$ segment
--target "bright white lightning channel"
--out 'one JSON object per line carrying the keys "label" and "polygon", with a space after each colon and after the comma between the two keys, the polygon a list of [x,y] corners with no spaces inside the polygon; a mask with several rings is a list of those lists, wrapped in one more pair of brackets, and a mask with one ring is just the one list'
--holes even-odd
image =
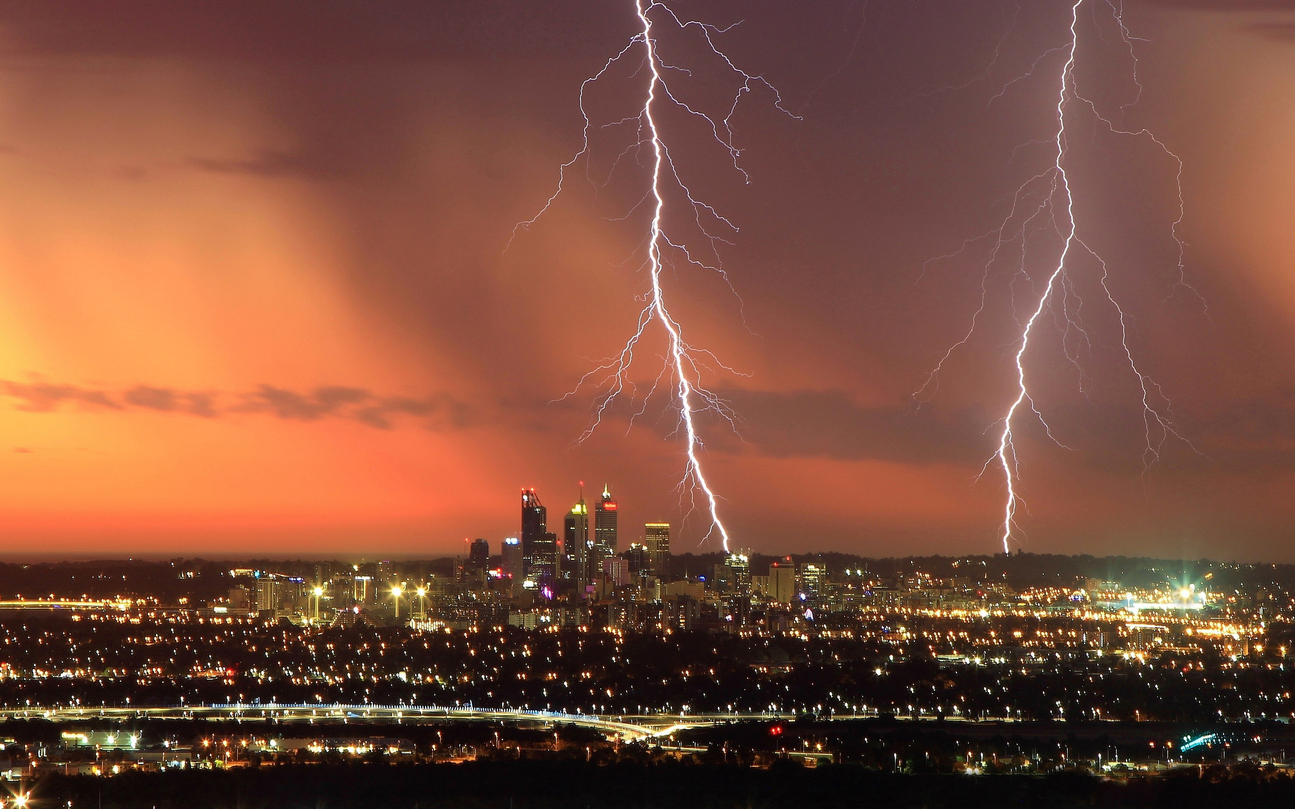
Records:
{"label": "bright white lightning channel", "polygon": [[[1023,326],[1014,356],[1016,395],[1004,415],[996,451],[985,464],[982,473],[995,463],[1003,470],[1006,491],[1001,538],[1004,552],[1009,554],[1019,528],[1016,515],[1024,503],[1019,492],[1020,475],[1014,428],[1023,405],[1028,406],[1051,440],[1063,447],[1033,400],[1027,382],[1026,357],[1031,339],[1045,314],[1060,318],[1066,357],[1080,370],[1082,390],[1083,369],[1069,347],[1075,342],[1092,345],[1088,334],[1078,316],[1079,300],[1069,279],[1067,262],[1077,250],[1089,254],[1101,269],[1099,284],[1106,299],[1117,315],[1121,354],[1139,383],[1145,443],[1142,454],[1144,472],[1161,459],[1165,443],[1174,438],[1196,451],[1171,420],[1171,405],[1158,383],[1141,369],[1129,344],[1129,319],[1110,288],[1108,263],[1079,236],[1070,178],[1067,172],[1067,118],[1072,104],[1082,105],[1110,133],[1147,139],[1171,159],[1176,167],[1177,217],[1170,228],[1177,250],[1177,289],[1185,289],[1204,303],[1195,289],[1186,284],[1184,261],[1185,246],[1178,232],[1185,213],[1181,180],[1183,161],[1149,130],[1125,130],[1100,113],[1095,103],[1078,92],[1075,80],[1076,54],[1079,44],[1078,26],[1080,9],[1090,0],[1074,0],[1070,7],[1069,40],[1063,47],[1046,50],[1025,74],[1009,81],[990,101],[1000,99],[1009,87],[1031,76],[1045,57],[1059,52],[1066,56],[1060,72],[1056,110],[1057,118],[1052,165],[1029,179],[1016,190],[1009,212],[999,225],[982,236],[967,240],[956,252],[933,260],[952,258],[980,240],[992,239],[992,247],[983,269],[980,304],[965,335],[946,351],[915,396],[924,402],[938,383],[938,375],[953,353],[970,340],[986,307],[990,269],[1012,243],[1020,241],[1020,273],[1024,275],[1027,232],[1041,219],[1063,238],[1061,251]],[[1104,0],[1134,63],[1132,80],[1141,98],[1132,36],[1124,23],[1122,5]],[[1120,107],[1122,112],[1135,101]]]}
{"label": "bright white lightning channel", "polygon": [[[660,372],[629,422],[640,416],[664,379],[673,389],[673,400],[679,414],[678,433],[685,442],[686,465],[680,486],[696,509],[699,492],[710,521],[704,541],[718,533],[724,551],[729,551],[730,534],[719,514],[719,499],[704,472],[699,454],[704,445],[697,426],[698,413],[711,412],[733,425],[735,415],[719,396],[703,384],[702,374],[713,366],[733,372],[710,352],[687,343],[681,326],[666,306],[661,273],[673,260],[718,274],[729,283],[717,249],[739,228],[693,192],[681,177],[659,125],[658,105],[670,104],[704,124],[746,183],[750,181],[740,163],[741,150],[734,145],[732,120],[743,97],[761,88],[770,94],[776,109],[792,118],[776,88],[762,77],[743,70],[716,44],[716,38],[732,29],[681,18],[664,3],[636,0],[633,7],[640,27],[623,49],[580,85],[579,106],[584,121],[582,148],[560,168],[557,188],[534,217],[518,224],[512,238],[538,221],[563,191],[568,171],[583,159],[587,177],[593,131],[635,126],[636,137],[613,162],[608,180],[626,158],[648,153],[650,183],[643,198],[634,206],[649,205],[652,215],[644,243],[650,286],[634,332],[620,351],[583,376],[568,397],[589,385],[598,391],[592,422],[578,440],[587,440],[615,401],[624,396],[635,399],[635,387],[629,376],[635,352],[652,323],[664,329],[668,348]],[[665,74],[689,79],[691,70],[663,60],[654,28],[653,15],[683,31],[693,31],[736,80],[737,88],[724,116],[713,115],[685,101],[672,90]],[[637,54],[643,61],[634,74],[647,78],[642,107],[635,115],[596,126],[586,107],[586,91],[616,66]],[[665,224],[670,191],[682,195],[691,211],[691,223],[705,245],[701,251],[691,248],[687,239],[668,236]]]}

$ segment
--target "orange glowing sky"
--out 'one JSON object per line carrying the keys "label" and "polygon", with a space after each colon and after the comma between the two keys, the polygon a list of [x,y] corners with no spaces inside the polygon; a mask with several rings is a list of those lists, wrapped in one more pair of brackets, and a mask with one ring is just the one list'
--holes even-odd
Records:
{"label": "orange glowing sky", "polygon": [[[90,3],[7,5],[0,24],[0,532],[6,553],[23,555],[222,554],[440,554],[459,550],[464,537],[515,534],[517,487],[536,486],[555,519],[575,497],[577,480],[609,484],[622,505],[626,543],[645,519],[680,520],[681,447],[662,412],[630,431],[621,416],[580,446],[589,399],[551,404],[632,330],[644,279],[626,259],[642,235],[640,221],[613,222],[617,201],[578,188],[505,250],[514,223],[535,213],[580,137],[574,92],[629,33],[633,18],[615,4],[343,2],[320,14],[300,0],[184,4],[131,0],[110,12]],[[995,439],[985,432],[1010,396],[1010,310],[950,368],[937,396],[915,413],[908,397],[972,313],[978,281],[973,263],[920,266],[992,224],[993,205],[1030,167],[1012,156],[1013,146],[1048,134],[1046,76],[987,108],[986,99],[1059,36],[1068,3],[1026,13],[991,80],[944,92],[984,71],[1007,21],[999,4],[931,2],[875,11],[862,29],[848,2],[810,13],[773,2],[690,4],[696,17],[746,21],[730,42],[745,62],[765,69],[804,120],[790,122],[753,103],[736,121],[752,184],[724,173],[701,148],[683,158],[743,229],[725,257],[746,312],[717,278],[679,273],[668,280],[688,333],[748,375],[715,378],[744,416],[739,439],[708,422],[707,466],[738,544],[762,551],[846,550],[869,554],[994,552],[1002,480],[976,476]],[[1146,476],[1128,442],[1128,380],[1101,366],[1093,403],[1068,395],[1064,369],[1046,373],[1048,401],[1078,451],[1059,450],[1027,429],[1022,448],[1028,550],[1289,559],[1295,513],[1295,226],[1295,3],[1128,2],[1146,89],[1128,123],[1152,128],[1184,158],[1189,277],[1209,303],[1209,314],[1166,294],[1165,166],[1136,148],[1091,161],[1089,220],[1106,233],[1137,299],[1138,345],[1204,456],[1176,450]],[[1093,87],[1118,97],[1122,72],[1097,70]],[[703,525],[686,523],[676,549],[696,547]],[[1120,211],[1120,195],[1137,201],[1137,222]]]}

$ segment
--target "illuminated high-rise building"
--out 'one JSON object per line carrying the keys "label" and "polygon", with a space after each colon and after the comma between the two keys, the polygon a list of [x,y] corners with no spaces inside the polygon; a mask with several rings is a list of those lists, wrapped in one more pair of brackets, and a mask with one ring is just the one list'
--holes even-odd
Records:
{"label": "illuminated high-rise building", "polygon": [[537,544],[542,542],[547,529],[546,523],[547,512],[533,489],[522,489],[521,531],[520,536],[524,566],[523,575],[529,573],[531,566],[537,562],[536,554]]}
{"label": "illuminated high-rise building", "polygon": [[785,559],[771,564],[768,577],[767,597],[771,600],[790,605],[795,599],[797,590],[796,583],[797,573],[795,563],[788,557]]}
{"label": "illuminated high-rise building", "polygon": [[670,524],[666,522],[651,522],[644,525],[645,537],[644,544],[647,550],[649,566],[652,573],[662,580],[667,579],[670,553]]}
{"label": "illuminated high-rise building", "polygon": [[724,566],[728,572],[728,578],[732,585],[732,591],[741,596],[749,596],[751,583],[749,555],[743,552],[739,551],[728,555],[724,562]]}
{"label": "illuminated high-rise building", "polygon": [[503,574],[518,582],[524,578],[524,566],[521,540],[517,537],[508,537],[503,540],[501,547],[501,566]]}
{"label": "illuminated high-rise building", "polygon": [[560,567],[558,555],[559,551],[557,536],[547,530],[547,512],[533,489],[522,489],[521,535],[524,575],[538,587],[541,592],[551,596],[556,586]]}
{"label": "illuminated high-rise building", "polygon": [[591,580],[591,569],[588,508],[581,489],[580,498],[564,518],[563,553],[565,560],[565,569],[562,578],[570,580],[579,598],[583,597],[586,591],[586,587]]}
{"label": "illuminated high-rise building", "polygon": [[278,581],[271,576],[259,576],[256,580],[256,588],[257,610],[261,612],[273,611],[277,609],[278,595]]}
{"label": "illuminated high-rise building", "polygon": [[827,578],[826,568],[823,564],[805,563],[800,566],[800,589],[802,594],[812,602],[816,602],[824,595]]}
{"label": "illuminated high-rise building", "polygon": [[533,558],[529,566],[527,578],[535,583],[544,597],[551,598],[556,591],[560,570],[560,552],[557,534],[545,531],[533,543]]}
{"label": "illuminated high-rise building", "polygon": [[604,560],[616,557],[618,552],[618,519],[617,504],[610,494],[606,484],[600,499],[595,506],[593,551],[590,555],[590,566],[595,573],[602,571]]}
{"label": "illuminated high-rise building", "polygon": [[646,547],[639,543],[631,543],[626,552],[625,557],[628,563],[630,572],[635,573],[650,573],[650,562],[648,553]]}

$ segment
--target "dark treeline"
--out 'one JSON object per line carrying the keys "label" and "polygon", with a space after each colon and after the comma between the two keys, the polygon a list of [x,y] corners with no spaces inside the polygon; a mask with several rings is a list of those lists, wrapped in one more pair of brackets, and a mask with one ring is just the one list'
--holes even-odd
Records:
{"label": "dark treeline", "polygon": [[181,598],[210,599],[223,595],[232,584],[228,574],[230,565],[199,560],[172,562],[129,560],[98,560],[90,561],[19,564],[11,563],[0,564],[0,598],[71,598],[152,597],[163,603],[174,604]]}
{"label": "dark treeline", "polygon": [[[305,560],[276,560],[260,559],[213,561],[198,559],[179,559],[167,561],[127,560],[104,560],[18,563],[0,563],[0,598],[109,598],[119,596],[153,599],[163,605],[175,606],[186,598],[189,606],[202,606],[227,594],[229,588],[237,584],[248,585],[248,578],[236,579],[229,574],[236,568],[268,571],[315,581],[316,575],[353,568],[352,563]],[[401,575],[412,579],[450,575],[453,571],[453,559],[443,559],[400,562]],[[354,567],[355,572],[376,575],[377,562],[364,562]]]}
{"label": "dark treeline", "polygon": [[1117,807],[1121,809],[1197,806],[1289,807],[1295,800],[1295,778],[1259,769],[1190,768],[1172,775],[1116,782],[1068,772],[1042,777],[883,774],[852,766],[826,766],[811,770],[784,761],[766,770],[719,765],[703,766],[673,763],[597,765],[570,761],[516,761],[437,765],[316,765],[122,774],[112,778],[48,776],[33,785],[32,802],[51,806],[178,809],[430,809],[470,807],[485,809],[600,809],[618,807],[641,809],[753,809],[757,807],[886,807],[890,809],[973,809],[977,807]]}

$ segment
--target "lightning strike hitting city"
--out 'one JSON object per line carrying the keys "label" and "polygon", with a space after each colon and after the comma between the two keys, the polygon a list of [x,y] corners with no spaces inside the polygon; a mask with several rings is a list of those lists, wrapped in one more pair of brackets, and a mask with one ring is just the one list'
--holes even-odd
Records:
{"label": "lightning strike hitting city", "polygon": [[822,0],[813,4],[750,0],[369,0],[158,3],[14,0],[0,13],[0,483],[0,809],[569,809],[660,809],[1275,806],[1295,804],[1295,423],[1295,112],[1295,3],[1288,0]]}
{"label": "lightning strike hitting city", "polygon": [[[647,191],[634,207],[648,209],[647,236],[641,245],[650,286],[634,332],[618,353],[584,376],[570,396],[591,381],[599,390],[592,424],[580,438],[586,439],[608,410],[622,395],[634,396],[634,385],[629,375],[636,350],[653,324],[665,332],[667,347],[663,367],[641,402],[639,416],[663,379],[673,390],[687,459],[680,492],[694,502],[699,489],[710,520],[703,542],[716,532],[724,551],[729,551],[729,534],[719,514],[719,500],[704,473],[699,455],[703,447],[696,418],[699,412],[713,413],[734,428],[734,416],[726,402],[703,384],[702,373],[707,370],[734,371],[710,352],[685,342],[682,326],[665,307],[662,272],[677,263],[718,274],[728,281],[719,250],[740,227],[697,196],[681,176],[657,120],[656,106],[664,102],[702,122],[719,147],[726,152],[734,170],[750,182],[739,161],[741,150],[734,145],[733,119],[744,96],[760,89],[771,93],[773,106],[790,117],[776,88],[759,75],[753,75],[738,67],[715,42],[738,24],[721,28],[704,22],[682,19],[664,3],[636,0],[633,6],[641,27],[626,46],[581,85],[579,109],[584,121],[581,150],[560,168],[558,187],[539,214],[514,228],[530,228],[558,197],[569,170],[583,160],[588,167],[591,131],[595,126],[585,105],[585,90],[627,60],[633,60],[632,78],[642,77],[642,107],[632,115],[600,125],[601,129],[626,127],[633,134],[611,168],[612,173],[628,155],[641,165],[643,152],[648,151]],[[653,18],[683,34],[694,34],[694,39],[738,81],[723,119],[683,101],[662,76],[665,71],[691,80],[693,70],[662,59]],[[672,240],[665,230],[668,196],[680,197],[695,232],[703,241],[703,252],[690,247],[687,239]]]}

